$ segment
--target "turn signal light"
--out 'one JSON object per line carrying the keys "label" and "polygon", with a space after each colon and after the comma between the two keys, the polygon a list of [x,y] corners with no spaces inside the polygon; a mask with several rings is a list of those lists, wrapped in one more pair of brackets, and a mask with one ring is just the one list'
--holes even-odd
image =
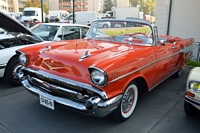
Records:
{"label": "turn signal light", "polygon": [[192,93],[188,91],[187,90],[186,95],[190,97],[195,97],[195,94]]}

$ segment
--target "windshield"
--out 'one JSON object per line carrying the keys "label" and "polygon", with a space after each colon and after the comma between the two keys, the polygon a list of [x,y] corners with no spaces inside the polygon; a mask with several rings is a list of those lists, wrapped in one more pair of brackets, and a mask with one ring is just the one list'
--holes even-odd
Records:
{"label": "windshield", "polygon": [[87,38],[90,39],[104,40],[116,42],[128,43],[147,44],[151,44],[153,43],[152,34],[152,30],[151,26],[147,23],[143,22],[143,19],[140,23],[139,21],[123,20],[111,19],[109,20],[98,20],[94,21],[88,33]]}
{"label": "windshield", "polygon": [[60,26],[51,25],[47,25],[39,24],[37,25],[32,28],[31,27],[31,31],[37,35],[41,38],[46,41],[53,41],[58,31]]}
{"label": "windshield", "polygon": [[22,16],[35,16],[35,11],[23,11]]}

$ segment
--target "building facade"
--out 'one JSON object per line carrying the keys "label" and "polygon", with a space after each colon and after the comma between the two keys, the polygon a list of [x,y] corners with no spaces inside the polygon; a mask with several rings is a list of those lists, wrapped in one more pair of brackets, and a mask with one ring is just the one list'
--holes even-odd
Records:
{"label": "building facade", "polygon": [[168,34],[174,36],[178,36],[184,38],[194,38],[194,42],[193,57],[195,58],[199,57],[198,52],[199,54],[200,42],[200,38],[199,34],[200,28],[200,15],[198,14],[200,11],[199,4],[200,6],[200,1],[198,0],[157,0],[156,5],[155,18],[156,16],[155,25],[159,27],[158,28],[159,34]]}
{"label": "building facade", "polygon": [[[72,5],[73,7],[72,2],[72,0],[59,0],[58,6],[57,10],[65,10],[69,12],[72,12],[73,10]],[[75,1],[74,6],[75,4],[75,12],[80,11],[88,11],[88,0],[73,0]],[[54,1],[56,0],[52,0]]]}
{"label": "building facade", "polygon": [[[22,12],[26,5],[26,1],[28,0],[0,0],[0,10],[3,10],[7,12]],[[43,0],[43,4],[47,4],[48,6],[48,1],[50,0]]]}

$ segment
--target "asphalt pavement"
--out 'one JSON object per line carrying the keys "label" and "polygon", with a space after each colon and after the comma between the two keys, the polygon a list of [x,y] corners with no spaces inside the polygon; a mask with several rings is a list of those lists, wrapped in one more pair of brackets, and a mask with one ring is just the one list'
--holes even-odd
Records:
{"label": "asphalt pavement", "polygon": [[169,78],[162,83],[156,87],[151,91],[140,96],[136,109],[130,119],[122,123],[118,123],[113,120],[109,117],[99,118],[88,117],[66,109],[61,107],[56,107],[54,111],[40,105],[39,102],[39,98],[31,94],[26,90],[22,87],[13,87],[5,82],[1,77],[0,80],[0,133],[200,133],[200,128],[199,124],[200,120],[200,114],[193,117],[189,117],[185,115],[183,106],[184,104],[184,98],[186,82],[187,77],[189,72],[192,68],[185,67],[181,76],[177,79]]}

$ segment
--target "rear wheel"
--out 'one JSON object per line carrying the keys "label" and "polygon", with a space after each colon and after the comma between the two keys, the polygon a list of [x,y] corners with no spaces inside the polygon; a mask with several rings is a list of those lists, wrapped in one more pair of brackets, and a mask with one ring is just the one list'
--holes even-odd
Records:
{"label": "rear wheel", "polygon": [[132,114],[135,109],[138,97],[138,89],[135,82],[131,82],[133,83],[129,84],[124,93],[121,100],[120,104],[116,110],[111,114],[114,119],[120,122],[126,121]]}
{"label": "rear wheel", "polygon": [[198,109],[194,107],[194,106],[189,103],[185,101],[184,104],[184,110],[186,114],[186,115],[191,116],[192,116],[196,114],[197,114],[198,110]]}
{"label": "rear wheel", "polygon": [[15,57],[11,59],[8,64],[6,68],[6,70],[4,76],[4,77],[6,81],[14,86],[20,86],[21,84],[21,82],[17,80],[14,79],[15,75],[19,72],[19,70],[23,67],[19,64],[18,57]]}

